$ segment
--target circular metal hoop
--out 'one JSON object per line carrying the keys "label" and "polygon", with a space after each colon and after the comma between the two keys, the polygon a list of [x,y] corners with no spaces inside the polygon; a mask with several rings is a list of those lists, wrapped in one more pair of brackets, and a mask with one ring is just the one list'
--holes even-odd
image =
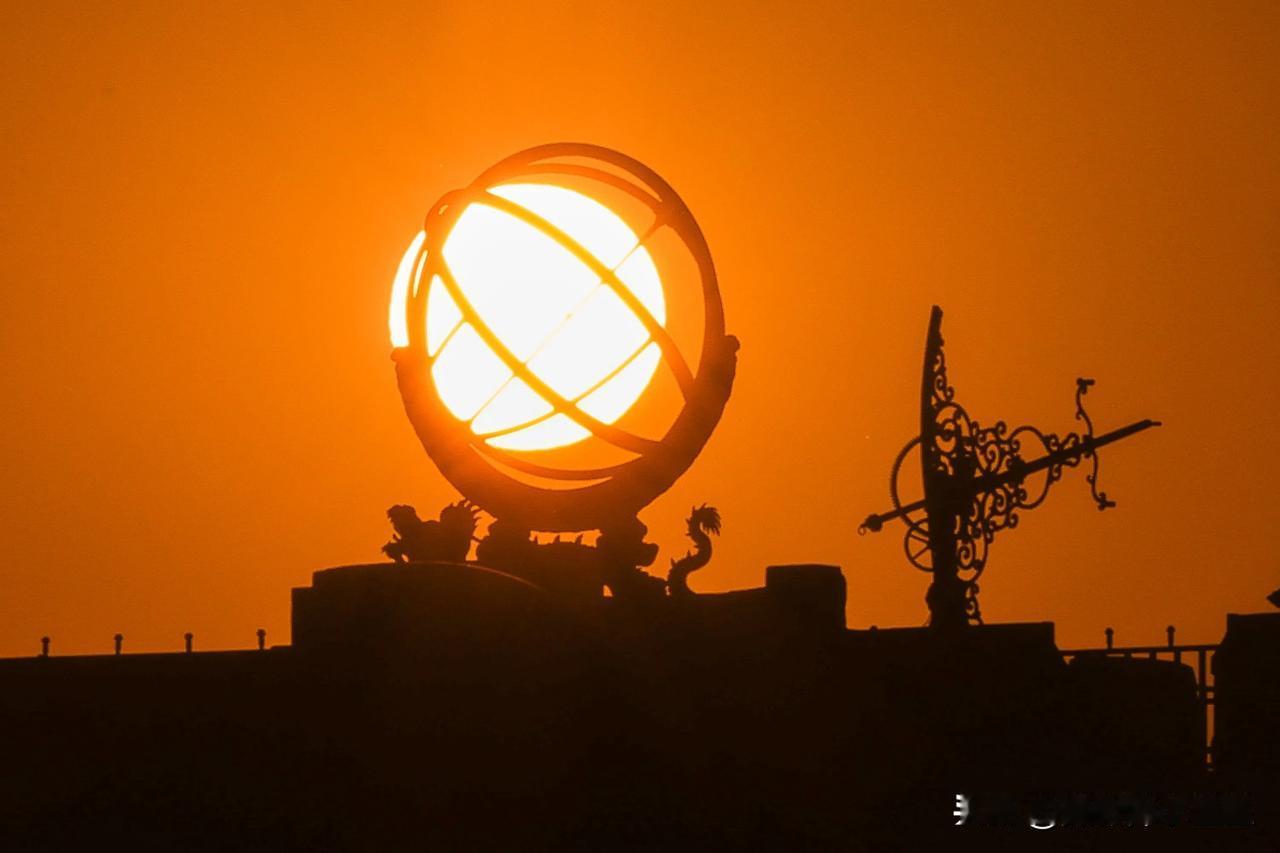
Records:
{"label": "circular metal hoop", "polygon": [[895,510],[908,529],[903,541],[904,553],[912,566],[922,571],[931,573],[933,569],[927,517],[923,512],[917,518],[913,518],[903,508],[898,488],[901,468],[911,450],[921,444],[918,436],[907,443],[898,454],[891,467],[889,482],[890,497]]}
{"label": "circular metal hoop", "polygon": [[[481,174],[468,188],[446,194],[429,212],[424,226],[427,236],[413,265],[415,270],[441,257],[441,248],[457,218],[470,201],[501,202],[488,189],[514,179],[562,176],[599,182],[642,202],[655,213],[655,228],[671,227],[696,263],[703,297],[704,332],[696,376],[665,330],[640,307],[638,315],[657,344],[683,395],[683,407],[666,434],[658,441],[643,439],[565,407],[566,400],[549,400],[597,437],[638,454],[633,460],[605,468],[562,471],[492,447],[446,410],[433,383],[425,337],[428,285],[412,289],[405,304],[409,344],[393,351],[399,389],[407,414],[426,452],[453,486],[492,515],[533,529],[555,532],[605,528],[636,513],[673,484],[693,462],[719,421],[731,390],[736,364],[737,340],[725,334],[723,308],[709,248],[691,212],[669,184],[649,168],[618,151],[590,144],[562,143],[533,147],[508,157]],[[516,479],[497,465],[536,477],[560,481],[592,481],[574,488],[549,488]],[[598,268],[599,261],[578,255],[608,285],[625,292],[612,271]],[[567,249],[576,250],[571,238],[551,232]],[[427,267],[420,279],[427,285],[439,267]],[[545,232],[555,228],[547,223],[536,223]]]}

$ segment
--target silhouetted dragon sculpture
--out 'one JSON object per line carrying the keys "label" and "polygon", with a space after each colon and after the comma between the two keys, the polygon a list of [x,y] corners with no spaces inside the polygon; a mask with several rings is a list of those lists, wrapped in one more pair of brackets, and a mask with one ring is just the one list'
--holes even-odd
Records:
{"label": "silhouetted dragon sculpture", "polygon": [[484,540],[475,539],[479,507],[465,500],[444,507],[437,520],[422,520],[411,505],[394,505],[386,512],[396,535],[381,548],[386,555],[397,562],[465,562],[472,542],[478,541],[477,562],[519,576],[539,586],[572,595],[589,597],[593,586],[597,596],[602,582],[615,596],[639,601],[694,596],[688,585],[688,575],[706,566],[712,557],[711,535],[720,535],[722,520],[717,509],[706,504],[692,508],[685,525],[694,548],[672,562],[665,581],[642,570],[655,559],[658,545],[642,541],[646,528],[639,521],[602,531],[596,546],[583,545],[581,533],[575,540],[541,543],[526,529],[505,526],[495,521]]}
{"label": "silhouetted dragon sculpture", "polygon": [[476,530],[479,508],[468,501],[460,501],[442,508],[438,520],[420,520],[414,507],[407,505],[394,505],[386,511],[396,535],[381,550],[393,560],[400,562],[437,561],[462,562],[466,560]]}
{"label": "silhouetted dragon sculpture", "polygon": [[693,572],[707,565],[712,555],[712,544],[709,534],[719,535],[721,526],[720,514],[716,508],[704,504],[700,507],[692,508],[691,513],[687,520],[687,534],[694,542],[696,548],[678,560],[673,560],[667,576],[667,585],[669,593],[672,597],[682,597],[694,595],[688,586],[688,576]]}

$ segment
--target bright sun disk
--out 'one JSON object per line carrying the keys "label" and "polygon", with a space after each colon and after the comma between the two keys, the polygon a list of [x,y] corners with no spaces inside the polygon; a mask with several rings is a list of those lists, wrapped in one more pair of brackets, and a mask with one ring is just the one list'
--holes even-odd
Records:
{"label": "bright sun disk", "polygon": [[[442,247],[442,261],[461,295],[475,311],[481,327],[468,320],[443,278],[433,275],[426,298],[426,342],[435,388],[446,408],[492,446],[512,450],[541,450],[570,445],[592,434],[518,376],[485,338],[491,337],[548,388],[587,415],[611,425],[635,404],[647,387],[661,359],[659,348],[633,309],[582,260],[551,235],[497,202],[472,201],[458,216]],[[574,190],[546,184],[523,183],[494,186],[488,192],[552,224],[610,270],[660,327],[665,324],[665,300],[659,275],[650,255],[629,225],[601,203]],[[426,233],[418,232],[398,267],[392,290],[390,329],[393,346],[408,345],[405,308],[411,285],[416,293],[424,264],[417,259]]]}

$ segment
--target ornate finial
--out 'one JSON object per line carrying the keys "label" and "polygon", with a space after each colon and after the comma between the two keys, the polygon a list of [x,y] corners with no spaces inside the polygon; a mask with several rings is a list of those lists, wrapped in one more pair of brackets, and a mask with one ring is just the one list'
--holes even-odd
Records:
{"label": "ornate finial", "polygon": [[262,628],[257,628],[256,633],[257,641],[259,650],[264,650],[265,648],[266,630]]}
{"label": "ornate finial", "polygon": [[116,633],[114,636],[114,652],[118,657],[122,652],[122,646],[124,637],[122,633]]}
{"label": "ornate finial", "polygon": [[[978,604],[978,580],[986,565],[989,547],[998,532],[1017,526],[1022,511],[1039,507],[1066,467],[1077,467],[1082,459],[1092,460],[1092,472],[1085,477],[1100,511],[1116,505],[1098,487],[1099,448],[1157,425],[1156,421],[1144,420],[1096,437],[1092,421],[1084,407],[1083,397],[1095,383],[1093,379],[1077,378],[1075,418],[1085,423],[1085,433],[1050,434],[1028,425],[1010,430],[1002,420],[984,427],[955,401],[955,390],[948,382],[941,330],[942,311],[934,306],[927,335],[921,390],[920,433],[904,446],[891,466],[890,493],[893,509],[866,517],[858,533],[878,532],[887,520],[900,519],[906,526],[903,545],[908,562],[934,577],[926,597],[934,627],[952,627],[983,621]],[[904,505],[897,492],[901,467],[914,448],[919,448],[924,494],[921,499]],[[1029,486],[1028,478],[1043,471],[1044,479],[1038,489]],[[1024,453],[1036,445],[1042,452],[1036,459],[1026,460]]]}

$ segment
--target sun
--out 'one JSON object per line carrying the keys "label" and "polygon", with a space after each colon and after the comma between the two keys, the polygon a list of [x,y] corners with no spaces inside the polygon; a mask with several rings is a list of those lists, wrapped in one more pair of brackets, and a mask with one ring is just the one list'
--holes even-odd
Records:
{"label": "sun", "polygon": [[[600,202],[572,189],[546,183],[513,183],[494,186],[460,212],[442,244],[427,294],[425,332],[432,379],[444,407],[485,443],[504,450],[534,451],[574,445],[592,434],[565,411],[569,406],[603,423],[612,425],[640,399],[662,359],[650,329],[666,325],[666,305],[659,273],[640,236],[620,217]],[[417,233],[404,254],[393,283],[389,326],[394,347],[408,345],[405,301],[423,285],[425,231]]]}

